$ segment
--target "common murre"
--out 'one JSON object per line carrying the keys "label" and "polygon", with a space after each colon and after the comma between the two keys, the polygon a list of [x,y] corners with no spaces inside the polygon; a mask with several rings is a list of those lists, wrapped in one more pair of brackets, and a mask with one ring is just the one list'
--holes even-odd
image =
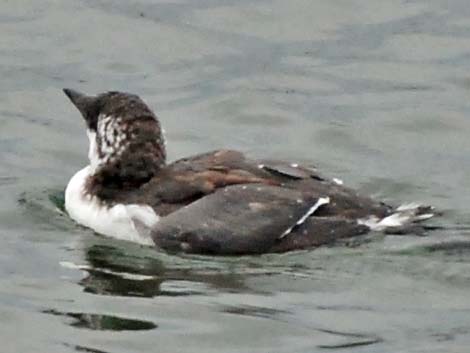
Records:
{"label": "common murre", "polygon": [[81,113],[86,123],[89,146],[89,165],[76,173],[69,182],[65,194],[65,206],[68,213],[76,222],[104,235],[158,247],[170,251],[217,254],[250,254],[270,252],[281,252],[318,246],[343,238],[361,235],[371,230],[399,229],[402,234],[408,226],[433,216],[432,208],[415,205],[409,205],[396,208],[360,195],[343,185],[339,179],[328,180],[310,168],[280,161],[257,161],[246,158],[242,153],[231,150],[218,150],[166,163],[165,143],[159,120],[147,105],[137,95],[112,91],[89,97],[70,88],[63,91]]}

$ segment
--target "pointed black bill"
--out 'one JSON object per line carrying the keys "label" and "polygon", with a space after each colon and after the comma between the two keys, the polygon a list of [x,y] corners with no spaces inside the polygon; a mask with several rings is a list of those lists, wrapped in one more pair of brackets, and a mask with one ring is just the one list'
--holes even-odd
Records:
{"label": "pointed black bill", "polygon": [[63,91],[73,103],[74,103],[79,100],[81,100],[79,99],[85,96],[85,95],[75,90],[67,88],[64,88]]}
{"label": "pointed black bill", "polygon": [[96,114],[98,109],[97,98],[93,96],[88,96],[78,91],[64,87],[63,91],[65,94],[80,112],[86,121],[88,126],[94,130],[96,123]]}
{"label": "pointed black bill", "polygon": [[83,114],[86,107],[88,105],[91,103],[92,97],[89,97],[82,93],[78,91],[72,89],[66,88],[64,88],[63,91],[70,100],[80,111]]}

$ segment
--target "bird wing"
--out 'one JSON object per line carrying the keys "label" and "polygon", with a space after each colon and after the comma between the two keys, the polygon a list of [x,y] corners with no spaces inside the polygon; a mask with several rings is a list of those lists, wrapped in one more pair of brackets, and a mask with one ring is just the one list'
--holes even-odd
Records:
{"label": "bird wing", "polygon": [[236,254],[262,253],[267,251],[295,228],[302,223],[323,204],[328,203],[328,198],[278,186],[262,184],[248,184],[246,185],[235,185],[222,188],[211,194],[201,198],[161,219],[152,230],[151,235],[156,245],[166,250],[173,251],[183,251],[193,253]]}

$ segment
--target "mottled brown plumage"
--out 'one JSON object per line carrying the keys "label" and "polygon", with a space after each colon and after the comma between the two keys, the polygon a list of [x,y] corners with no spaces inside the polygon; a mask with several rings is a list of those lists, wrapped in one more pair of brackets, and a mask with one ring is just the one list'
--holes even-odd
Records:
{"label": "mottled brown plumage", "polygon": [[[172,251],[219,254],[239,254],[273,252],[281,252],[318,246],[343,238],[356,236],[369,231],[368,227],[358,223],[358,219],[374,216],[381,218],[388,216],[394,211],[392,207],[363,196],[318,174],[315,169],[279,161],[247,159],[241,152],[229,150],[219,150],[183,159],[167,164],[164,141],[158,119],[141,99],[134,95],[116,92],[109,92],[93,97],[85,96],[75,91],[65,90],[66,94],[78,108],[86,120],[88,129],[97,135],[98,158],[93,176],[88,179],[87,190],[91,195],[97,195],[104,205],[127,204],[149,205],[161,217],[155,228],[145,230],[137,219],[135,224],[143,231],[149,231],[157,247]],[[329,203],[321,202],[329,198]]]}

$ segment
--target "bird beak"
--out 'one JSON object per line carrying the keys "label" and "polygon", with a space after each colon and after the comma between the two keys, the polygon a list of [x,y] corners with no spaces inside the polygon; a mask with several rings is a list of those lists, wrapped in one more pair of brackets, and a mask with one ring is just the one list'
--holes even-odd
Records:
{"label": "bird beak", "polygon": [[72,102],[75,105],[82,99],[86,96],[85,95],[75,90],[67,88],[64,88],[63,91],[66,95]]}
{"label": "bird beak", "polygon": [[88,113],[96,100],[96,98],[91,96],[88,96],[82,93],[72,89],[66,88],[64,88],[63,91],[65,94],[75,106],[81,113],[86,120]]}

